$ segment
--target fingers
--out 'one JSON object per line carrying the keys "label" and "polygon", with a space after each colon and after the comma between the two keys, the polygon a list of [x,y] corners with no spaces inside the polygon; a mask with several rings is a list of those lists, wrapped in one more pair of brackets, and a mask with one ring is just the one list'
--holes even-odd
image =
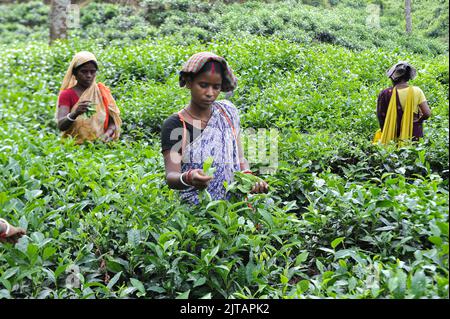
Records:
{"label": "fingers", "polygon": [[79,115],[84,114],[87,110],[87,105],[86,107],[84,106],[80,106],[76,108],[75,112]]}
{"label": "fingers", "polygon": [[15,231],[13,235],[17,236],[21,236],[26,234],[26,231],[24,229],[17,227],[16,226]]}
{"label": "fingers", "polygon": [[78,102],[78,103],[79,106],[83,105],[84,107],[84,105],[88,106],[92,103],[91,102],[90,100],[84,100],[80,102]]}
{"label": "fingers", "polygon": [[102,141],[107,143],[108,142],[112,141],[112,137],[108,135],[104,134],[102,137]]}
{"label": "fingers", "polygon": [[9,243],[13,244],[17,243],[20,238],[24,235],[26,235],[26,231],[24,229],[17,227],[11,226],[11,229],[9,234],[8,237],[4,238],[0,238],[0,242],[5,243]]}
{"label": "fingers", "polygon": [[14,244],[15,244],[19,241],[17,240],[21,237],[14,236],[9,238],[8,237],[8,242]]}
{"label": "fingers", "polygon": [[205,175],[203,171],[199,169],[197,169],[192,172],[192,183],[195,187],[199,189],[203,189],[207,187],[212,177]]}
{"label": "fingers", "polygon": [[197,174],[196,177],[194,174],[194,178],[199,181],[203,183],[209,182],[213,177],[210,176]]}
{"label": "fingers", "polygon": [[199,169],[195,169],[192,174],[193,174],[193,179],[196,179],[203,182],[207,182],[211,180],[213,177],[207,175],[202,171],[204,170]]}
{"label": "fingers", "polygon": [[259,182],[255,183],[254,187],[252,188],[251,193],[267,193],[268,191],[268,189],[269,185],[264,181]]}
{"label": "fingers", "polygon": [[115,129],[108,129],[107,134],[109,136],[112,138],[113,138],[115,131]]}
{"label": "fingers", "polygon": [[90,106],[91,105],[91,101],[89,101],[85,100],[85,101],[78,102],[78,103],[77,107],[75,111],[80,114],[82,114],[86,112]]}
{"label": "fingers", "polygon": [[13,238],[18,237],[20,238],[21,236],[26,234],[26,231],[23,229],[19,227],[12,227],[11,231],[10,232],[10,236],[7,236]]}

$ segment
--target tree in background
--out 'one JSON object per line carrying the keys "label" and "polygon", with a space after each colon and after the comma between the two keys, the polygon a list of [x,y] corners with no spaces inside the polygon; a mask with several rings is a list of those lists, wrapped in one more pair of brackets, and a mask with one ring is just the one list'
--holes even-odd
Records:
{"label": "tree in background", "polygon": [[412,27],[411,10],[411,0],[405,0],[405,11],[406,27],[406,31],[409,35],[412,31]]}
{"label": "tree in background", "polygon": [[50,44],[57,39],[67,39],[67,23],[68,11],[70,4],[70,0],[51,0],[50,21]]}

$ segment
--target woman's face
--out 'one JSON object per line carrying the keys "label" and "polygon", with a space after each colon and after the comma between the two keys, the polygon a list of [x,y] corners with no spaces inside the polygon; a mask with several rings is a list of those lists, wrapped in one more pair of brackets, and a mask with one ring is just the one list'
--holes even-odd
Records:
{"label": "woman's face", "polygon": [[194,79],[187,81],[187,86],[191,91],[191,102],[197,106],[205,109],[211,106],[211,105],[217,98],[220,93],[222,84],[222,77],[219,72],[215,72],[207,71],[209,72],[204,72],[194,77]]}
{"label": "woman's face", "polygon": [[83,87],[88,88],[93,82],[94,81],[96,76],[97,68],[94,63],[87,62],[80,67],[79,67],[75,75],[75,77],[79,85]]}

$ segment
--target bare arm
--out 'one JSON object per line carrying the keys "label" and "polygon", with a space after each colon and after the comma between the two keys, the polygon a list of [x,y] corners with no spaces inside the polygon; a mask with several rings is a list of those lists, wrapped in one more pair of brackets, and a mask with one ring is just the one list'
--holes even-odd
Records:
{"label": "bare arm", "polygon": [[65,131],[69,129],[72,125],[74,121],[71,121],[67,116],[67,115],[73,120],[74,120],[80,115],[86,112],[89,106],[90,102],[91,101],[81,101],[83,102],[79,102],[77,108],[72,112],[69,110],[71,109],[69,106],[61,105],[58,108],[57,118],[58,120],[58,127],[61,131]]}
{"label": "bare arm", "polygon": [[76,119],[72,116],[74,115],[70,113],[70,107],[66,106],[59,106],[58,109],[57,117],[58,121],[58,126],[59,130],[64,131],[68,130],[72,125],[74,121],[70,121],[67,117],[68,114],[71,114],[68,116],[72,118],[72,119]]}
{"label": "bare arm", "polygon": [[419,107],[421,111],[422,115],[419,121],[423,121],[427,119],[431,116],[431,110],[428,105],[427,101],[425,101],[420,104],[419,103]]}

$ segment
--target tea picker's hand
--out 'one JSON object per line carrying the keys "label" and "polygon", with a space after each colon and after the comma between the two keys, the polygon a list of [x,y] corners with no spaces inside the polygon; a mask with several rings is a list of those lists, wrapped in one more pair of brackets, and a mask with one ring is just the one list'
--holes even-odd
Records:
{"label": "tea picker's hand", "polygon": [[264,181],[259,181],[261,182],[256,182],[252,189],[250,193],[267,193],[268,191],[269,185]]}
{"label": "tea picker's hand", "polygon": [[191,185],[200,190],[204,189],[208,187],[210,181],[213,177],[205,174],[202,169],[193,169],[191,173]]}
{"label": "tea picker's hand", "polygon": [[79,117],[78,116],[87,112],[91,104],[91,101],[88,101],[87,100],[79,102],[77,107],[75,111],[74,109],[74,113],[75,117]]}
{"label": "tea picker's hand", "polygon": [[5,227],[5,232],[7,231],[7,233],[4,233],[0,237],[0,242],[16,243],[17,242],[19,238],[26,234],[26,231],[22,228],[11,225],[9,223],[2,219],[1,221],[0,219],[0,223],[3,223]]}

